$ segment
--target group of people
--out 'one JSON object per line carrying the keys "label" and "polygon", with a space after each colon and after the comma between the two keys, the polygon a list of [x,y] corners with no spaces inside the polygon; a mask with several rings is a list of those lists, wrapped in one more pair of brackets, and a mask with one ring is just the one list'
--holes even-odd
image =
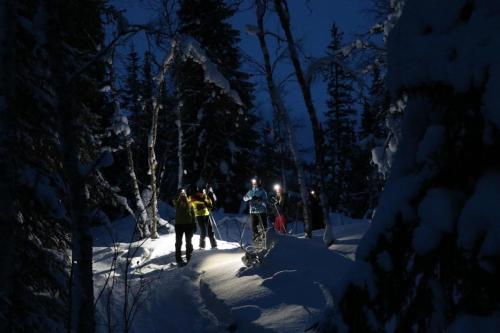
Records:
{"label": "group of people", "polygon": [[[287,214],[288,198],[282,187],[278,183],[274,187],[275,194],[269,200],[266,191],[262,189],[260,179],[256,177],[252,181],[252,187],[243,198],[243,200],[249,202],[249,213],[251,217],[253,236],[254,241],[263,235],[260,234],[267,229],[267,208],[266,203],[270,203],[273,206],[270,211],[274,212],[273,226],[276,231],[282,233],[286,233]],[[318,195],[314,190],[311,190],[308,198],[308,210],[310,213],[310,224],[305,226],[305,237],[312,238],[312,230],[320,229],[324,228],[323,214]]]}
{"label": "group of people", "polygon": [[[217,248],[217,242],[214,235],[214,230],[212,226],[213,219],[210,212],[214,205],[217,199],[211,187],[207,186],[204,188],[198,188],[193,193],[188,196],[185,189],[180,190],[177,197],[174,201],[174,206],[176,211],[175,226],[176,237],[175,250],[175,254],[176,262],[181,265],[185,264],[181,255],[182,239],[185,238],[186,244],[186,259],[189,263],[193,250],[192,239],[193,235],[196,231],[196,225],[198,225],[200,232],[199,248],[204,249],[207,235],[212,248]],[[269,200],[266,191],[262,188],[260,179],[256,177],[251,180],[251,189],[244,195],[243,200],[249,203],[249,213],[251,221],[252,235],[253,242],[256,243],[263,239],[268,226],[268,204],[272,205],[274,209],[274,227],[278,232],[286,233],[286,211],[288,199],[280,185],[274,185],[275,195]],[[319,199],[313,190],[309,196],[309,203],[312,222],[310,226],[306,226],[305,231],[306,237],[312,237],[312,229],[323,228],[323,219]]]}

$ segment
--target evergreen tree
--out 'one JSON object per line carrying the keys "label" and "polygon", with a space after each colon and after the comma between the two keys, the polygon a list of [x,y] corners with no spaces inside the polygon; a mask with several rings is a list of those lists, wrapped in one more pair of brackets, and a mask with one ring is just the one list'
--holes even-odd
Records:
{"label": "evergreen tree", "polygon": [[143,61],[141,71],[142,77],[140,81],[141,107],[140,113],[135,116],[133,128],[132,128],[134,140],[134,154],[137,176],[140,182],[144,184],[149,183],[149,170],[147,149],[148,141],[152,123],[154,88],[154,83],[152,63],[152,54],[146,50],[143,57]]}
{"label": "evergreen tree", "polygon": [[132,149],[136,174],[140,183],[146,184],[148,179],[147,144],[148,136],[151,125],[152,104],[153,90],[153,79],[151,63],[151,54],[145,51],[142,64],[140,64],[140,59],[133,45],[132,45],[129,53],[127,57],[128,62],[127,67],[127,76],[125,82],[125,87],[122,98],[124,102],[124,106],[130,114],[130,126],[133,140]]}
{"label": "evergreen tree", "polygon": [[200,186],[207,182],[221,185],[216,186],[225,207],[234,210],[238,209],[241,193],[247,185],[253,169],[251,155],[253,155],[258,136],[253,128],[257,118],[251,113],[253,86],[248,82],[249,76],[241,71],[241,56],[236,43],[240,42],[239,33],[227,21],[234,15],[236,8],[229,7],[223,0],[183,0],[178,13],[180,24],[180,32],[196,39],[212,61],[229,82],[233,90],[237,92],[241,100],[241,106],[214,85],[205,81],[202,67],[190,59],[178,65],[175,76],[179,99],[182,106],[182,122],[186,139],[184,148],[185,156],[186,182]]}
{"label": "evergreen tree", "polygon": [[137,124],[136,134],[137,140],[137,145],[141,147],[146,147],[151,126],[151,116],[153,111],[154,83],[152,63],[152,54],[148,51],[146,51],[143,57],[142,72],[141,89],[140,89],[142,100],[142,112],[139,119],[136,120]]}
{"label": "evergreen tree", "polygon": [[380,173],[374,163],[369,163],[372,159],[372,150],[378,146],[383,146],[387,133],[385,122],[389,108],[389,95],[382,76],[381,75],[381,70],[379,66],[373,66],[370,75],[370,80],[371,84],[367,96],[363,97],[363,111],[361,117],[361,126],[359,135],[360,149],[360,153],[359,170],[363,170],[360,174],[366,179],[366,196],[364,196],[368,204],[368,208],[373,209],[376,207],[379,195],[384,183],[384,175]]}
{"label": "evergreen tree", "polygon": [[354,191],[352,180],[353,168],[353,161],[358,148],[356,144],[355,123],[354,118],[356,114],[353,98],[353,78],[346,62],[337,55],[342,46],[343,34],[334,23],[331,29],[332,39],[327,50],[327,55],[334,57],[335,61],[328,65],[322,74],[327,82],[328,96],[325,129],[324,128],[326,145],[325,156],[327,167],[327,182],[326,187],[330,197],[330,204],[335,211],[353,214],[352,208],[353,200],[351,195]]}
{"label": "evergreen tree", "polygon": [[255,174],[260,176],[260,178],[270,182],[273,181],[277,182],[281,180],[282,182],[282,174],[281,167],[284,156],[281,152],[282,147],[280,142],[281,138],[280,138],[277,130],[276,121],[271,122],[265,122],[262,131],[262,136],[258,143],[257,161],[255,170]]}
{"label": "evergreen tree", "polygon": [[[101,90],[104,76],[104,63],[97,58],[98,48],[104,40],[101,18],[103,4],[100,0],[82,2],[9,0],[6,6],[0,5],[1,22],[6,22],[8,37],[2,45],[3,56],[0,60],[2,81],[9,82],[0,90],[2,109],[1,152],[2,170],[1,186],[10,196],[10,208],[2,212],[0,240],[9,257],[2,256],[0,280],[3,291],[0,303],[0,330],[6,332],[17,331],[21,332],[74,331],[87,332],[94,331],[92,269],[92,243],[89,231],[91,216],[89,211],[97,206],[87,195],[92,185],[92,167],[99,158],[100,136],[109,116],[104,106]],[[7,66],[14,66],[16,71],[8,70]]]}
{"label": "evergreen tree", "polygon": [[133,44],[131,44],[129,52],[127,56],[127,64],[126,68],[127,74],[124,87],[122,94],[123,106],[130,114],[131,129],[134,133],[138,132],[137,128],[138,128],[143,115],[141,87],[140,70],[140,66],[139,62],[140,60]]}
{"label": "evergreen tree", "polygon": [[363,111],[361,119],[360,139],[367,139],[374,143],[378,143],[381,139],[385,138],[385,119],[390,106],[389,94],[381,73],[381,68],[378,66],[373,66],[369,77],[371,84],[368,92],[368,96],[365,97],[363,103]]}
{"label": "evergreen tree", "polygon": [[159,114],[158,127],[158,135],[156,149],[158,153],[159,173],[159,181],[160,197],[166,201],[170,201],[169,194],[176,193],[177,179],[177,128],[175,124],[176,118],[175,108],[176,106],[176,102],[172,92],[167,87],[166,81],[164,82],[161,89],[162,93],[160,100],[162,107]]}

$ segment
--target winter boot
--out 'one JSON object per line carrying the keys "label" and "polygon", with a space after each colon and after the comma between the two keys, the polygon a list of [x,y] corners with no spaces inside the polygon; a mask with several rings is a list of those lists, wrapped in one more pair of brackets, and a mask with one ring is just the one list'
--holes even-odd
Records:
{"label": "winter boot", "polygon": [[176,260],[176,262],[179,266],[187,264],[183,261],[181,254],[176,252],[175,258]]}
{"label": "winter boot", "polygon": [[189,262],[191,258],[193,250],[192,244],[191,246],[187,245],[186,248],[186,261]]}
{"label": "winter boot", "polygon": [[210,240],[211,247],[212,249],[217,248],[217,243],[214,237],[211,237]]}
{"label": "winter boot", "polygon": [[181,245],[177,243],[175,245],[175,258],[176,262],[178,265],[182,265],[185,264],[185,263],[182,258]]}
{"label": "winter boot", "polygon": [[199,248],[204,249],[205,247],[205,240],[200,238],[199,247]]}

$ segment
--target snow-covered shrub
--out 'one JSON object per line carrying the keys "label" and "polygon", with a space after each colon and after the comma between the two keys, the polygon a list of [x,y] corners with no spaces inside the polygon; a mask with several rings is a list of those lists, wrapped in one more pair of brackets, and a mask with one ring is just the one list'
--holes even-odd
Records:
{"label": "snow-covered shrub", "polygon": [[319,331],[360,332],[421,332],[468,331],[495,332],[500,318],[500,296],[498,285],[500,278],[500,98],[500,3],[496,0],[407,0],[399,21],[388,36],[389,62],[388,83],[394,101],[406,94],[407,102],[401,125],[401,138],[391,169],[391,174],[370,229],[361,241],[353,269],[333,292],[336,312],[330,311],[319,325]]}

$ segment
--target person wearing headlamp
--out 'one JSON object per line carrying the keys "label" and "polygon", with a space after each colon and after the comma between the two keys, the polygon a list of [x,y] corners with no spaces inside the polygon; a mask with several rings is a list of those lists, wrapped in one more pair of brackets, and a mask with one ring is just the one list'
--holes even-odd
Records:
{"label": "person wearing headlamp", "polygon": [[267,194],[264,189],[261,188],[261,182],[258,177],[254,177],[251,181],[251,185],[252,187],[246,194],[243,198],[244,202],[249,202],[249,211],[251,219],[253,238],[254,243],[259,238],[263,239],[264,234],[267,228],[267,201],[268,199]]}
{"label": "person wearing headlamp", "polygon": [[286,214],[287,203],[288,199],[284,190],[280,184],[275,184],[273,188],[275,192],[271,199],[275,209],[274,223],[274,227],[277,232],[282,233],[286,233],[286,223],[287,219]]}

